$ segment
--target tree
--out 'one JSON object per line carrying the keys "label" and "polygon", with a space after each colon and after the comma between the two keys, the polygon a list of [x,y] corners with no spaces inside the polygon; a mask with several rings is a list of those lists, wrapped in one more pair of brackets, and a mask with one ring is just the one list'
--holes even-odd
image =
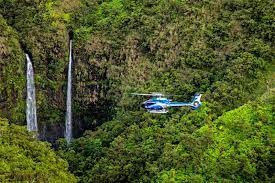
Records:
{"label": "tree", "polygon": [[56,155],[53,150],[50,149],[50,144],[40,141],[35,138],[36,134],[27,132],[26,128],[13,124],[9,124],[7,120],[0,118],[0,180],[4,182],[8,181],[37,182],[76,182],[76,178],[72,174],[68,172],[68,163]]}

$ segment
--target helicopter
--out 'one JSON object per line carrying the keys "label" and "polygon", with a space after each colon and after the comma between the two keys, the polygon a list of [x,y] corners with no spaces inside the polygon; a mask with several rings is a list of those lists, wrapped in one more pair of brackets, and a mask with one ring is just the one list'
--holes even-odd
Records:
{"label": "helicopter", "polygon": [[146,93],[148,94],[142,93],[131,93],[131,95],[148,96],[152,97],[151,98],[142,103],[141,107],[146,109],[148,113],[165,113],[169,112],[168,109],[170,107],[191,107],[192,110],[195,110],[201,107],[202,103],[200,100],[202,95],[198,93],[197,95],[196,93],[191,101],[192,102],[172,102],[172,100],[164,97],[165,96],[179,96],[177,95],[166,95],[161,93],[155,92],[151,92],[153,93]]}

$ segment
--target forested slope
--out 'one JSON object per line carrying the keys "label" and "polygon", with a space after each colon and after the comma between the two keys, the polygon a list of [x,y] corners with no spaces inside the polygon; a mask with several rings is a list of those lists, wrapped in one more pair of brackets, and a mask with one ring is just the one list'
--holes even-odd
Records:
{"label": "forested slope", "polygon": [[7,120],[0,118],[0,181],[3,182],[70,182],[76,182],[76,178],[72,174],[68,172],[68,166],[67,162],[59,157],[57,157],[53,150],[50,149],[50,145],[47,143],[38,141],[34,138],[36,134],[31,134],[24,128],[20,126],[16,125],[9,125]]}
{"label": "forested slope", "polygon": [[[69,21],[69,17],[64,12],[62,15],[62,10],[55,10],[53,7],[54,3],[50,1],[10,1],[2,0],[0,3],[0,12],[5,19],[10,28],[17,33],[16,37],[9,34],[13,39],[17,39],[20,43],[16,48],[3,43],[5,47],[7,47],[22,54],[13,54],[20,58],[21,69],[24,69],[25,63],[25,57],[24,52],[29,54],[33,62],[35,75],[35,82],[37,90],[37,104],[40,135],[42,139],[52,140],[61,136],[63,131],[63,125],[65,106],[64,94],[66,79],[65,81],[68,53],[68,35],[65,22]],[[19,119],[14,119],[9,115],[4,116],[13,121],[24,122],[24,110],[16,111],[13,115],[22,117]],[[14,68],[18,67],[14,61],[10,62],[6,62],[4,66]],[[25,71],[22,70],[21,75],[25,80]],[[16,96],[16,98],[23,100],[24,96]],[[21,87],[20,91],[25,93],[26,89]],[[12,91],[5,90],[9,93],[6,95],[11,95]],[[24,80],[19,83],[24,86]],[[10,73],[12,77],[14,73]]]}
{"label": "forested slope", "polygon": [[[120,0],[44,0],[40,1],[18,0],[0,0],[0,117],[8,118],[11,122],[25,125],[25,99],[26,95],[25,78],[26,61],[24,53],[30,53],[34,67],[37,99],[39,138],[52,142],[58,150],[58,154],[69,162],[69,170],[79,177],[80,182],[170,182],[180,181],[193,182],[217,182],[221,181],[246,182],[272,182],[272,128],[274,124],[274,15],[274,3],[269,0]],[[187,108],[171,109],[168,114],[162,115],[149,114],[138,107],[146,98],[129,96],[130,92],[157,92],[176,94],[173,100],[188,101],[196,93],[202,93],[203,106],[197,112]],[[64,135],[65,119],[66,76],[68,64],[68,40],[73,38],[73,135],[76,139],[68,147],[62,139]]]}
{"label": "forested slope", "polygon": [[25,86],[24,63],[24,54],[20,48],[19,39],[18,33],[13,29],[9,26],[7,24],[4,18],[0,14],[0,29],[1,33],[0,40],[0,105],[1,117],[8,117],[15,122],[20,122],[24,121],[25,116],[24,114],[25,110],[24,91]]}
{"label": "forested slope", "polygon": [[225,113],[216,120],[212,120],[209,116],[211,112],[208,107],[204,107],[199,111],[189,111],[188,114],[176,114],[166,119],[160,116],[140,115],[129,115],[127,119],[123,118],[118,120],[106,123],[95,132],[88,133],[85,138],[80,138],[74,141],[68,149],[66,153],[60,152],[69,161],[71,171],[81,177],[81,182],[122,182],[126,181],[133,182],[173,182],[177,181],[198,182],[217,182],[222,181],[245,182],[270,182],[273,180],[272,167],[273,137],[275,96],[274,91],[266,94],[264,99],[259,99],[255,102],[251,102],[231,111]]}
{"label": "forested slope", "polygon": [[[64,125],[66,77],[69,31],[73,32],[74,46],[74,115],[75,135],[80,136],[84,130],[93,128],[113,118],[118,109],[131,109],[138,102],[129,97],[128,93],[135,91],[142,92],[157,91],[184,95],[177,99],[188,100],[195,92],[204,92],[204,98],[209,102],[214,113],[219,115],[223,112],[234,108],[255,97],[259,91],[264,90],[265,82],[265,73],[274,56],[272,41],[274,37],[273,5],[271,1],[229,1],[225,0],[213,1],[128,1],[87,1],[83,0],[65,1],[55,1],[45,0],[40,2],[18,1],[1,1],[0,6],[1,13],[9,26],[17,32],[17,36],[8,35],[20,42],[23,49],[10,47],[18,52],[26,52],[31,53],[36,74],[38,118],[40,124],[41,138],[51,140],[63,136]],[[14,110],[15,121],[22,122],[24,115],[22,108],[13,107],[9,104],[10,110]],[[5,62],[5,67],[13,67],[13,62]],[[24,63],[24,56],[16,54],[22,60],[20,64]],[[17,100],[25,97],[19,95]],[[13,92],[6,90],[8,95]]]}

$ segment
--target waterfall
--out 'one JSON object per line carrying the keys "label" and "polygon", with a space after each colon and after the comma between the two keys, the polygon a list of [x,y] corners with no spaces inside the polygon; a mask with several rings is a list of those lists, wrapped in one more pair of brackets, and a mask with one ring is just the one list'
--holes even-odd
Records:
{"label": "waterfall", "polygon": [[28,54],[26,54],[27,64],[27,97],[26,102],[27,104],[26,113],[27,127],[28,131],[38,131],[37,123],[36,104],[35,92],[34,77],[34,73],[32,64],[30,58]]}
{"label": "waterfall", "polygon": [[68,76],[67,92],[66,109],[66,127],[65,136],[67,143],[71,143],[70,142],[72,138],[72,121],[71,104],[71,100],[72,80],[71,74],[72,70],[72,60],[73,62],[72,55],[72,40],[70,40],[69,51],[69,59]]}

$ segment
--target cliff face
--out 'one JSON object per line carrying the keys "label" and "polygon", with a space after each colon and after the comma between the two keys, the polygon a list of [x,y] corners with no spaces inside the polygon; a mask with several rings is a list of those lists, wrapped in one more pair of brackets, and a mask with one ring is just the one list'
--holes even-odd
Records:
{"label": "cliff face", "polygon": [[130,110],[136,110],[141,100],[130,98],[129,93],[158,91],[183,95],[179,100],[189,100],[191,95],[197,92],[204,92],[204,97],[210,104],[214,114],[218,116],[223,112],[238,106],[255,97],[257,91],[261,91],[264,81],[264,73],[272,58],[272,42],[274,35],[271,30],[271,8],[265,8],[269,2],[260,2],[196,1],[192,2],[174,1],[146,1],[142,3],[123,1],[96,1],[90,2],[85,0],[63,1],[18,1],[1,1],[0,6],[2,34],[0,40],[1,65],[0,80],[0,108],[2,116],[10,118],[18,123],[25,124],[25,63],[24,52],[31,53],[35,74],[37,96],[38,122],[42,139],[52,140],[63,136],[65,119],[65,105],[68,57],[69,32],[72,31],[74,35],[73,115],[74,127],[74,135],[79,136],[87,129],[92,129],[113,118],[117,111]]}
{"label": "cliff face", "polygon": [[[1,13],[6,20],[7,24],[4,24],[3,31],[10,29],[3,37],[8,40],[4,44],[9,52],[1,52],[1,56],[6,60],[3,69],[8,70],[2,80],[1,84],[5,85],[6,89],[2,89],[8,97],[4,97],[8,101],[3,108],[4,117],[12,118],[10,120],[23,124],[25,123],[25,95],[26,91],[25,82],[25,53],[30,53],[34,69],[36,90],[38,119],[41,138],[44,139],[61,137],[63,133],[64,111],[65,111],[64,92],[66,88],[66,73],[68,53],[68,35],[67,30],[64,24],[65,20],[64,17],[59,17],[55,12],[51,3],[39,2],[17,1],[19,2],[9,2],[1,3]],[[14,81],[4,81],[10,77]],[[19,116],[14,118],[12,115]],[[8,112],[12,114],[8,116]]]}
{"label": "cliff face", "polygon": [[24,55],[20,47],[19,41],[19,37],[16,31],[12,27],[8,26],[6,22],[2,16],[0,16],[0,33],[1,31],[0,40],[0,110],[1,116],[11,119],[17,123],[21,122],[25,120],[25,99],[24,101],[25,95],[25,72]]}
{"label": "cliff face", "polygon": [[[4,145],[0,149],[0,156],[4,161],[0,161],[0,180],[52,182],[60,179],[74,181],[74,177],[67,172],[67,168],[78,177],[78,182],[167,182],[171,181],[202,182],[258,182],[262,181],[271,182],[273,174],[272,139],[272,131],[274,124],[274,73],[274,53],[274,2],[267,0],[125,0],[0,0],[0,135]],[[34,68],[36,90],[38,122],[40,139],[50,141],[59,155],[68,161],[69,167],[49,149],[49,146],[34,139],[24,128],[11,124],[1,118],[9,118],[11,123],[25,125],[26,91],[26,63],[25,52],[31,56]],[[147,113],[138,106],[147,98],[129,95],[133,92],[145,93],[152,92],[160,92],[176,95],[170,98],[176,101],[189,101],[193,94],[202,93],[202,107],[196,111],[186,108],[171,108],[166,115]],[[73,141],[69,144],[59,138],[64,136],[65,127],[66,97],[69,41],[73,37],[73,102],[72,106],[73,120]]]}
{"label": "cliff face", "polygon": [[[35,75],[35,79],[37,103],[37,109],[40,137],[42,139],[52,141],[63,136],[65,119],[65,104],[67,79],[69,30],[71,30],[71,16],[70,12],[77,11],[73,7],[79,5],[79,1],[60,1],[56,2],[46,1],[35,2],[23,1],[16,1],[14,2],[6,1],[0,3],[1,15],[1,31],[4,32],[1,36],[1,69],[0,81],[1,101],[0,99],[1,116],[6,117],[20,124],[25,124],[25,99],[26,95],[25,60],[25,53],[29,53],[32,59]],[[105,109],[98,107],[98,101],[104,104],[105,100],[98,100],[98,93],[102,92],[104,83],[97,82],[97,80],[105,80],[104,73],[98,73],[99,68],[92,64],[84,57],[78,57],[78,52],[83,52],[81,48],[77,48],[78,43],[74,41],[75,45],[73,47],[75,54],[73,84],[75,98],[75,102],[73,111],[78,113],[74,116],[75,134],[82,132],[88,127],[94,127],[94,125],[86,124],[95,119],[103,117]],[[97,115],[99,110],[101,114]],[[82,84],[85,80],[85,85]]]}

